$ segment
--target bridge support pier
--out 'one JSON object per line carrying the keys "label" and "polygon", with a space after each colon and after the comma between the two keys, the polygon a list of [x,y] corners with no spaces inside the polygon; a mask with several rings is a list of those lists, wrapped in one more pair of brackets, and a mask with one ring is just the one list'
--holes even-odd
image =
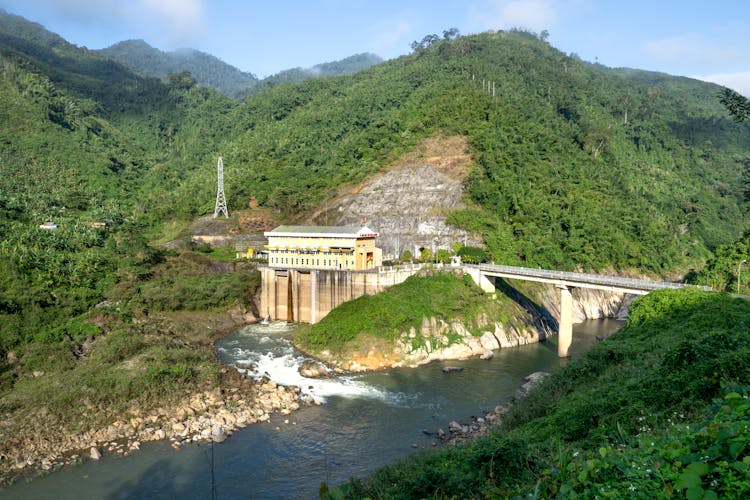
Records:
{"label": "bridge support pier", "polygon": [[558,337],[558,357],[567,357],[569,348],[572,343],[572,305],[573,303],[571,291],[567,286],[561,285],[557,285],[560,292],[560,315]]}

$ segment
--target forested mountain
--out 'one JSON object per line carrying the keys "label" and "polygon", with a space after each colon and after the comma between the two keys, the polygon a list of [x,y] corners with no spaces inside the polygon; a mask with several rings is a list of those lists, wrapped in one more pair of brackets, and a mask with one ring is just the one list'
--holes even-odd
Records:
{"label": "forested mountain", "polygon": [[98,52],[114,60],[147,76],[158,78],[166,81],[169,75],[187,71],[199,84],[211,87],[228,96],[235,98],[255,94],[272,87],[289,83],[299,83],[308,79],[351,74],[382,62],[378,55],[367,53],[357,54],[341,60],[319,64],[309,68],[293,68],[259,80],[253,74],[242,71],[206,53],[188,48],[170,52],[165,52],[151,46],[143,40],[127,40],[113,45]]}
{"label": "forested mountain", "polygon": [[[239,103],[198,84],[186,74],[174,75],[167,83],[141,76],[96,52],[76,47],[33,23],[3,13],[0,24],[0,351],[30,340],[58,339],[65,335],[59,327],[107,297],[108,290],[124,276],[145,276],[158,253],[145,243],[159,223],[171,219],[187,219],[210,212],[214,203],[216,156],[224,155],[226,191],[230,209],[244,207],[251,196],[286,220],[299,220],[345,185],[363,181],[430,137],[465,136],[476,164],[465,182],[471,208],[451,214],[452,222],[479,234],[495,262],[564,269],[614,269],[675,276],[700,267],[720,246],[735,242],[748,227],[745,187],[750,159],[750,128],[732,121],[716,98],[720,87],[693,80],[631,70],[613,70],[569,57],[528,32],[491,32],[418,46],[412,54],[348,75],[270,88]],[[90,227],[90,222],[109,220],[112,228],[105,233]],[[57,233],[38,229],[46,219],[60,224]]]}
{"label": "forested mountain", "polygon": [[700,265],[717,246],[736,240],[747,225],[747,206],[742,193],[750,139],[748,125],[733,123],[717,99],[718,85],[650,73],[608,69],[567,56],[530,34],[498,32],[438,41],[407,56],[340,79],[315,80],[263,92],[234,109],[230,122],[237,135],[223,147],[226,164],[237,166],[227,181],[234,196],[253,196],[288,215],[311,210],[341,184],[361,181],[412,148],[424,137],[457,134],[467,137],[477,164],[466,184],[475,209],[452,215],[455,223],[481,233],[495,261],[545,267],[599,269],[611,267],[661,273]]}
{"label": "forested mountain", "polygon": [[261,80],[249,90],[248,94],[253,95],[268,88],[288,83],[299,83],[308,79],[332,76],[339,76],[352,74],[370,67],[383,61],[379,56],[371,53],[364,53],[354,55],[338,61],[324,63],[305,69],[300,67],[289,69],[268,77]]}
{"label": "forested mountain", "polygon": [[211,87],[230,97],[236,97],[244,93],[250,88],[256,85],[258,80],[253,74],[242,71],[213,56],[194,49],[187,48],[169,52],[162,51],[151,46],[143,40],[126,40],[99,51],[99,52],[147,76],[164,79],[170,74],[186,71],[200,84]]}
{"label": "forested mountain", "polygon": [[[214,206],[217,155],[224,156],[226,194],[230,211],[246,207],[250,197],[283,221],[298,222],[345,187],[357,184],[418,150],[422,143],[460,136],[474,162],[465,181],[468,208],[450,214],[449,221],[479,235],[489,258],[499,263],[562,269],[613,270],[674,277],[696,270],[697,280],[727,286],[747,248],[748,212],[747,186],[750,182],[750,127],[733,121],[718,100],[719,86],[667,75],[592,65],[562,53],[531,33],[493,32],[458,38],[427,36],[412,54],[347,75],[270,87],[239,102],[195,81],[183,70],[162,81],[141,75],[98,52],[80,48],[20,17],[0,13],[0,414],[0,452],[12,457],[17,436],[60,437],[47,434],[66,428],[76,432],[111,424],[129,408],[163,407],[167,399],[221,385],[223,373],[209,347],[211,330],[194,321],[196,312],[222,313],[253,295],[253,276],[187,250],[170,252],[152,243],[177,224],[211,212]],[[179,325],[159,313],[184,313]],[[39,227],[47,221],[57,224],[56,230]]]}

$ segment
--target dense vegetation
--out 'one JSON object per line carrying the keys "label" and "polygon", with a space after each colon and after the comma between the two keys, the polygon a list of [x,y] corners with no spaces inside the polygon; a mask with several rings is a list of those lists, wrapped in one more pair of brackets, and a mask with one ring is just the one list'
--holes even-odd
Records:
{"label": "dense vegetation", "polygon": [[[228,182],[240,200],[255,194],[260,202],[290,216],[313,209],[343,183],[357,183],[415,146],[420,139],[443,133],[468,136],[477,167],[467,180],[468,193],[476,208],[453,214],[450,221],[482,234],[494,261],[570,269],[635,269],[656,273],[697,268],[720,245],[735,241],[747,226],[747,204],[742,192],[750,138],[747,124],[734,124],[718,101],[716,85],[644,72],[611,70],[567,57],[531,35],[519,33],[489,33],[447,41],[438,41],[408,57],[386,62],[350,77],[310,81],[263,92],[233,111],[232,122],[238,134],[224,150],[226,164],[239,166]],[[495,96],[485,88],[483,81],[494,81]]]}
{"label": "dense vegetation", "polygon": [[[413,275],[403,282],[375,295],[366,295],[345,303],[334,309],[318,323],[298,329],[294,341],[308,352],[318,352],[325,349],[337,353],[356,347],[365,339],[377,338],[388,340],[388,346],[403,333],[413,328],[419,332],[424,318],[435,318],[450,323],[459,321],[472,331],[473,327],[480,336],[482,331],[477,323],[483,318],[491,318],[509,325],[515,321],[514,315],[523,316],[520,308],[506,297],[500,296],[497,300],[493,300],[475,284],[467,274],[460,277],[448,272],[438,272],[430,275]],[[423,348],[425,339],[421,335],[414,339],[414,348]],[[436,340],[431,338],[432,346],[436,345]]]}
{"label": "dense vegetation", "polygon": [[[204,385],[215,385],[220,378],[220,367],[210,346],[212,326],[226,320],[226,309],[246,306],[258,283],[257,273],[232,269],[190,251],[166,252],[148,244],[160,231],[157,222],[175,215],[167,192],[207,148],[216,161],[211,143],[222,131],[204,128],[233,101],[182,76],[166,84],[137,75],[98,54],[72,46],[60,38],[18,17],[0,14],[0,281],[0,411],[3,415],[2,453],[9,456],[26,423],[41,435],[95,425],[111,420],[127,405],[159,405]],[[39,228],[44,221],[55,221],[57,230]]]}
{"label": "dense vegetation", "polygon": [[750,302],[725,295],[683,290],[655,292],[634,302],[626,327],[550,376],[526,398],[516,402],[497,431],[469,444],[417,456],[383,469],[364,481],[355,480],[331,494],[346,492],[348,497],[361,498],[494,497],[531,496],[535,498],[568,497],[660,497],[679,494],[694,498],[741,498],[750,494],[750,452],[747,423],[750,416],[750,338],[747,333],[750,322]]}
{"label": "dense vegetation", "polygon": [[713,256],[699,272],[691,276],[691,280],[699,284],[711,286],[715,289],[747,294],[750,289],[750,269],[747,264],[750,257],[750,232],[746,232],[743,237],[731,244],[721,246],[715,251]]}
{"label": "dense vegetation", "polygon": [[[273,87],[238,102],[197,83],[187,71],[173,74],[164,81],[139,75],[99,53],[74,46],[31,22],[0,12],[0,388],[4,414],[29,415],[38,401],[48,400],[51,414],[67,409],[76,391],[89,395],[104,419],[131,399],[140,402],[216,380],[216,363],[205,348],[206,334],[169,323],[170,312],[220,311],[245,301],[255,285],[250,272],[236,274],[188,250],[169,253],[152,245],[170,220],[184,221],[211,211],[214,202],[216,156],[223,154],[229,210],[245,207],[251,196],[282,220],[297,221],[342,187],[373,175],[429,137],[460,134],[468,139],[476,166],[465,182],[472,208],[451,215],[451,221],[482,235],[490,261],[556,268],[633,269],[648,273],[682,273],[714,258],[728,270],[747,250],[725,250],[748,229],[746,192],[750,137],[747,124],[730,121],[717,99],[718,86],[651,73],[608,69],[564,55],[529,33],[486,33],[469,37],[428,38],[410,55],[353,74]],[[456,282],[457,303],[472,303],[465,285]],[[60,422],[72,426],[81,415],[59,413]],[[39,229],[44,221],[56,222],[58,230]],[[726,286],[732,283],[729,275],[715,279]]]}

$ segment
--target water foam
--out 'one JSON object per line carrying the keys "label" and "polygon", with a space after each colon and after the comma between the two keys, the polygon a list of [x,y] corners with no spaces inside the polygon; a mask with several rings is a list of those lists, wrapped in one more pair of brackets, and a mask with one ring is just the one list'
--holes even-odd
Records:
{"label": "water foam", "polygon": [[348,398],[365,397],[378,399],[388,402],[395,402],[400,399],[398,394],[393,394],[370,385],[349,376],[340,376],[329,378],[308,378],[300,375],[299,369],[303,362],[308,359],[294,348],[289,337],[293,327],[283,322],[272,322],[267,325],[257,324],[246,327],[239,332],[238,341],[230,340],[218,349],[226,358],[226,361],[235,365],[244,373],[258,380],[266,377],[278,384],[283,385],[300,387],[302,393],[319,402],[325,402],[326,398],[335,396]]}

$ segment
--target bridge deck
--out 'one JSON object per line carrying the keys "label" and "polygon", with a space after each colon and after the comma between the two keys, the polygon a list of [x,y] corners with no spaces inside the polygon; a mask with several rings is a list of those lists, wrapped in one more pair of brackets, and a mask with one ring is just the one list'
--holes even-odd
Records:
{"label": "bridge deck", "polygon": [[[617,292],[642,295],[654,290],[663,289],[675,289],[696,286],[687,284],[663,281],[657,281],[601,275],[509,266],[485,264],[471,267],[478,268],[480,272],[486,275],[514,279],[518,279],[548,283],[563,286],[600,289]],[[704,290],[711,290],[711,287],[698,287]]]}

